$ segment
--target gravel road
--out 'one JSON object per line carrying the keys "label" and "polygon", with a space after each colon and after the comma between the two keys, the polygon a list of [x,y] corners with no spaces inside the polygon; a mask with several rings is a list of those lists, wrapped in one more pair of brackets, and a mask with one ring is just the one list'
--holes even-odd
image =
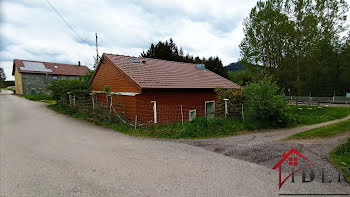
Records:
{"label": "gravel road", "polygon": [[186,144],[171,141],[132,137],[104,128],[95,126],[85,121],[77,120],[57,113],[49,109],[45,103],[31,101],[12,95],[7,95],[5,90],[0,95],[0,196],[116,196],[277,196],[281,193],[308,193],[312,192],[323,193],[350,193],[349,188],[341,184],[333,183],[325,184],[313,182],[307,184],[297,183],[287,183],[278,191],[278,172],[268,167],[237,159]]}
{"label": "gravel road", "polygon": [[[268,167],[274,166],[281,158],[281,153],[289,151],[292,147],[305,156],[314,163],[316,167],[325,169],[325,174],[337,174],[338,170],[329,160],[329,152],[335,148],[339,144],[345,143],[350,136],[350,127],[349,131],[329,138],[320,138],[309,140],[293,140],[285,141],[284,139],[296,133],[323,126],[339,122],[345,120],[350,119],[350,116],[344,118],[317,124],[287,129],[278,129],[270,131],[269,130],[253,133],[244,134],[236,136],[232,136],[224,138],[198,139],[182,139],[177,141],[195,146],[230,157],[247,161]],[[285,168],[281,170],[286,172],[289,168]],[[316,181],[321,181],[321,179],[316,179]]]}

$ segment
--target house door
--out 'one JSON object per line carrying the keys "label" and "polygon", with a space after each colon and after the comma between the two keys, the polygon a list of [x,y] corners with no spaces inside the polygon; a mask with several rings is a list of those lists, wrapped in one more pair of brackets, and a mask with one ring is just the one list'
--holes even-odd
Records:
{"label": "house door", "polygon": [[207,118],[214,118],[215,114],[215,101],[206,101],[205,104],[205,114]]}

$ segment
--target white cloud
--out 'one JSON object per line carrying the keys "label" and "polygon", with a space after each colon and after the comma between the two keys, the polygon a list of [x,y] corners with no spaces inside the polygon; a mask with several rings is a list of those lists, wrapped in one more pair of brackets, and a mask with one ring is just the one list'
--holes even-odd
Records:
{"label": "white cloud", "polygon": [[152,42],[163,41],[172,37],[177,45],[183,47],[185,52],[202,57],[219,56],[226,65],[239,59],[239,50],[238,46],[243,37],[242,20],[248,16],[251,9],[255,4],[257,0],[175,0],[171,1],[159,0],[138,1],[134,0],[127,1],[117,0],[102,0],[98,1],[90,0],[49,0],[72,26],[91,46],[88,46],[82,42],[78,38],[57,15],[46,1],[42,0],[1,0],[0,33],[1,39],[0,64],[5,70],[8,79],[14,79],[11,75],[12,69],[12,59],[27,59],[68,63],[75,63],[79,60],[91,67],[93,63],[95,36],[96,31],[99,36],[99,52],[115,53],[138,56],[142,51],[147,49]]}

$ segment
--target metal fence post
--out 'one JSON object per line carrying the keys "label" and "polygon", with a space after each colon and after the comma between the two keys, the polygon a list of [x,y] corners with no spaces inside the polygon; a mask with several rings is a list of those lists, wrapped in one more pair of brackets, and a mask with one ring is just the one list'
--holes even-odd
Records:
{"label": "metal fence post", "polygon": [[92,96],[92,106],[94,112],[95,105],[94,107],[95,103],[94,94],[92,93],[89,94]]}
{"label": "metal fence post", "polygon": [[69,106],[71,106],[71,95],[69,93]]}
{"label": "metal fence post", "polygon": [[244,105],[242,103],[242,116],[243,122],[245,118],[244,117]]}
{"label": "metal fence post", "polygon": [[225,104],[225,113],[224,111],[225,115],[224,113],[225,117],[226,118],[228,114],[228,108],[227,103],[228,99],[223,99]]}
{"label": "metal fence post", "polygon": [[182,126],[184,121],[183,115],[183,112],[182,105],[181,106],[181,112],[182,122]]}
{"label": "metal fence post", "polygon": [[153,102],[153,106],[154,118],[154,122],[156,125],[157,121],[157,110],[156,101],[151,101],[152,104]]}
{"label": "metal fence post", "polygon": [[137,128],[137,115],[136,113],[135,120],[135,124],[134,127],[136,131]]}
{"label": "metal fence post", "polygon": [[110,96],[110,107],[109,105],[110,109],[110,113],[112,110],[112,96]]}

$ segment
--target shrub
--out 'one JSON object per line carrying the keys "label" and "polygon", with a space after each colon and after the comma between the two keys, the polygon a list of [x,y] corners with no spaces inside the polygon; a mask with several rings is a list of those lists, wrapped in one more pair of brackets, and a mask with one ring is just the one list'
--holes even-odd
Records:
{"label": "shrub", "polygon": [[67,92],[71,92],[72,94],[77,95],[83,94],[84,95],[88,94],[91,90],[91,88],[88,81],[81,78],[80,79],[66,80],[53,80],[49,86],[46,88],[52,92],[53,97],[56,101],[65,100],[68,98]]}
{"label": "shrub", "polygon": [[225,104],[224,99],[228,99],[227,103],[229,116],[240,116],[241,114],[241,105],[243,101],[242,89],[230,89],[218,88],[216,89],[217,95],[217,115],[222,116],[224,115],[225,109]]}
{"label": "shrub", "polygon": [[283,127],[289,125],[290,119],[287,113],[287,102],[285,99],[283,93],[279,89],[276,83],[272,81],[271,77],[260,80],[260,81],[247,85],[243,91],[244,101],[244,113],[247,120],[255,123],[260,122],[265,124],[259,124],[262,125],[281,126]]}

